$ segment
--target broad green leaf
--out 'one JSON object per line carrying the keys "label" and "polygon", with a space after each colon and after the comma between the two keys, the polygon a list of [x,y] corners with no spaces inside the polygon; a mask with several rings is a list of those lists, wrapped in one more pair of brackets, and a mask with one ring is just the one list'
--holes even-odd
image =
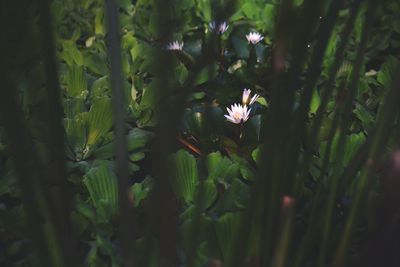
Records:
{"label": "broad green leaf", "polygon": [[133,162],[136,162],[141,160],[145,158],[145,153],[141,152],[135,152],[137,153],[133,153],[129,156],[129,160]]}
{"label": "broad green leaf", "polygon": [[268,107],[268,104],[265,98],[263,97],[259,97],[256,102],[263,106]]}
{"label": "broad green leaf", "polygon": [[89,52],[84,54],[84,66],[88,68],[89,70],[95,74],[102,76],[104,76],[108,75],[108,72],[107,59],[103,56],[97,52],[93,53],[94,52]]}
{"label": "broad green leaf", "polygon": [[244,159],[238,156],[234,155],[233,154],[232,158],[234,162],[238,164],[240,172],[240,173],[244,179],[249,180],[254,180],[256,177],[256,170]]}
{"label": "broad green leaf", "polygon": [[[366,138],[364,134],[365,133],[359,133],[357,134],[353,134],[346,136],[346,143],[344,151],[344,155],[343,164],[345,166],[349,163],[357,151],[359,147],[363,144]],[[333,158],[338,148],[339,137],[339,133],[337,133],[334,138],[333,141],[331,153],[330,157],[332,162],[336,159]],[[325,141],[320,143],[322,144],[321,145],[319,151],[320,151],[320,155],[325,155],[326,145],[327,147],[327,142]]]}
{"label": "broad green leaf", "polygon": [[75,64],[79,66],[83,65],[84,60],[83,56],[81,52],[77,47],[74,41],[70,40],[66,40],[62,42],[63,50],[61,56],[67,63],[70,67],[71,66]]}
{"label": "broad green leaf", "polygon": [[82,66],[73,65],[69,68],[65,78],[67,83],[67,93],[69,97],[85,99],[88,93],[87,83],[86,80],[84,70]]}
{"label": "broad green leaf", "polygon": [[206,164],[208,171],[208,179],[216,181],[223,180],[223,181],[231,177],[227,177],[227,174],[229,174],[229,168],[234,164],[227,158],[222,156],[220,152],[213,152],[215,153],[210,153],[206,158]]}
{"label": "broad green leaf", "polygon": [[[149,141],[153,138],[154,134],[151,132],[138,128],[134,128],[134,129],[130,131],[127,137],[127,140],[128,152],[130,152],[144,148]],[[94,151],[92,155],[97,158],[100,159],[108,159],[112,157],[114,153],[114,144],[115,143],[111,142],[109,143],[104,145]]]}
{"label": "broad green leaf", "polygon": [[375,114],[362,105],[357,103],[356,106],[356,107],[353,112],[355,113],[358,118],[362,121],[363,125],[366,129],[369,129],[373,126],[375,122],[375,118],[376,114]]}
{"label": "broad green leaf", "polygon": [[92,168],[84,177],[83,181],[88,191],[94,206],[99,213],[108,217],[116,214],[118,210],[118,191],[117,178],[115,174],[111,171],[108,165],[103,164],[95,168]]}
{"label": "broad green leaf", "polygon": [[89,147],[94,145],[111,129],[113,121],[112,112],[111,100],[107,97],[101,97],[93,99],[93,103],[88,114],[88,129],[87,146]]}
{"label": "broad green leaf", "polygon": [[86,111],[85,102],[83,99],[77,98],[68,98],[70,99],[65,99],[63,102],[64,111],[66,118],[71,119],[75,118],[77,115],[82,113]]}
{"label": "broad green leaf", "polygon": [[247,185],[239,179],[235,177],[230,184],[228,184],[226,189],[220,196],[218,201],[213,209],[215,212],[220,214],[229,211],[243,209],[247,202],[249,195],[249,185]]}
{"label": "broad green leaf", "polygon": [[262,145],[259,146],[255,149],[253,150],[251,156],[252,154],[252,158],[257,165],[257,166],[261,166],[259,165],[262,164],[262,157],[261,159],[262,153]]}
{"label": "broad green leaf", "polygon": [[193,84],[196,85],[204,84],[205,83],[217,77],[218,73],[218,66],[215,62],[214,64],[211,64],[201,69],[198,73]]}
{"label": "broad green leaf", "polygon": [[242,31],[237,34],[235,34],[232,36],[232,40],[233,46],[235,50],[238,57],[241,58],[248,59],[249,57],[250,52],[249,51],[249,45],[247,41],[243,36],[245,36],[245,33],[246,32]]}
{"label": "broad green leaf", "polygon": [[211,13],[212,15],[210,1],[208,0],[200,0],[195,2],[197,2],[198,9],[196,11],[200,13],[206,22],[212,21],[211,20]]}
{"label": "broad green leaf", "polygon": [[104,94],[109,94],[109,80],[108,76],[104,76],[102,77],[97,79],[93,82],[90,93],[92,98],[96,97],[100,97],[106,95]]}
{"label": "broad green leaf", "polygon": [[207,179],[209,180],[202,181],[197,184],[197,193],[203,195],[199,196],[199,199],[202,199],[203,203],[203,209],[207,208],[216,200],[217,196],[217,190],[216,185],[213,180]]}
{"label": "broad green leaf", "polygon": [[82,160],[85,156],[85,147],[87,139],[86,136],[86,127],[87,123],[88,115],[87,113],[81,113],[72,118],[68,118],[64,119],[64,125],[66,133],[66,136],[68,147],[71,151],[71,154],[68,156],[72,159],[78,160]]}
{"label": "broad green leaf", "polygon": [[[242,216],[242,214],[238,212],[229,212],[220,217],[216,223],[215,228],[217,235],[218,242],[224,258],[226,263],[232,255],[233,248],[235,245],[236,238],[239,231],[240,224]],[[245,249],[247,248],[242,248]]]}
{"label": "broad green leaf", "polygon": [[170,156],[169,160],[171,167],[172,177],[171,181],[174,192],[177,196],[184,199],[187,204],[194,201],[197,182],[198,182],[198,172],[195,157],[184,150],[180,150],[174,154]]}
{"label": "broad green leaf", "polygon": [[380,83],[388,90],[390,87],[395,74],[394,72],[396,71],[397,67],[400,63],[399,59],[393,56],[388,56],[385,61],[380,70],[378,73],[377,79],[379,83]]}
{"label": "broad green leaf", "polygon": [[135,183],[131,188],[133,195],[134,203],[135,207],[138,207],[142,201],[143,200],[147,197],[150,191],[150,188],[146,186],[146,184],[142,182],[143,183]]}

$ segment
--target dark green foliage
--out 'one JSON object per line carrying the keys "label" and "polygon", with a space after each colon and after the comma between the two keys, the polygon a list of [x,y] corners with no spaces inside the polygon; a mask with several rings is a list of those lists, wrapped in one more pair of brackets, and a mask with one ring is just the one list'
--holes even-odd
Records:
{"label": "dark green foliage", "polygon": [[[226,267],[375,266],[383,257],[382,266],[400,266],[394,251],[398,250],[399,210],[398,197],[400,126],[399,122],[400,80],[400,5],[396,0],[315,1],[311,0],[83,0],[53,0],[0,4],[0,25],[5,41],[0,42],[2,83],[0,96],[0,266],[151,266]],[[233,103],[241,103],[244,87],[261,96],[250,107],[249,119],[235,125],[224,117]],[[264,39],[253,46],[245,37],[250,32],[259,32]],[[230,26],[222,33],[211,29],[210,22],[225,23]],[[168,44],[174,41],[183,42],[183,50],[167,50]]]}

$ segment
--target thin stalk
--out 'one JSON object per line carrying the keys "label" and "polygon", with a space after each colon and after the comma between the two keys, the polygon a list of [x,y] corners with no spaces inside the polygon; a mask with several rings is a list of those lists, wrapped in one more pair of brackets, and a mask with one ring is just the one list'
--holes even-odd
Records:
{"label": "thin stalk", "polygon": [[274,258],[272,262],[272,266],[277,267],[283,267],[287,266],[288,259],[288,255],[291,243],[293,218],[294,216],[295,207],[294,199],[286,196],[283,201],[282,209],[281,214],[281,222],[282,227],[279,236],[275,250]]}
{"label": "thin stalk", "polygon": [[294,39],[290,41],[296,45],[290,51],[293,58],[292,64],[287,75],[287,80],[280,80],[275,92],[277,98],[272,100],[270,110],[272,118],[270,126],[271,135],[265,143],[266,151],[269,155],[274,155],[271,160],[271,164],[266,164],[270,171],[271,184],[267,185],[268,190],[267,195],[267,204],[265,210],[265,218],[266,224],[262,239],[261,251],[264,256],[262,266],[268,266],[271,262],[271,255],[276,238],[276,223],[270,218],[276,218],[278,213],[284,191],[287,191],[288,177],[287,160],[290,147],[287,141],[290,136],[290,126],[293,121],[293,109],[294,97],[297,85],[298,79],[302,71],[302,67],[306,59],[308,41],[312,32],[310,29],[314,29],[322,7],[325,1],[321,1],[317,3],[310,1],[303,2],[303,11],[301,19],[302,21]]}
{"label": "thin stalk", "polygon": [[48,131],[46,137],[49,143],[48,148],[50,156],[51,162],[48,166],[49,171],[47,175],[48,179],[51,183],[51,187],[48,193],[50,197],[49,204],[56,230],[60,239],[61,250],[63,253],[63,259],[66,266],[76,266],[76,249],[77,241],[72,231],[70,223],[70,197],[67,188],[67,177],[65,167],[64,128],[62,124],[63,116],[63,111],[61,103],[61,92],[58,80],[58,75],[55,52],[55,38],[53,33],[52,20],[50,9],[50,1],[46,0],[39,1],[40,13],[40,25],[42,29],[42,49],[44,57],[44,63],[46,74],[47,109],[46,120],[48,127]]}
{"label": "thin stalk", "polygon": [[[34,157],[33,146],[29,132],[24,121],[22,112],[17,106],[15,101],[16,97],[12,92],[16,92],[16,88],[11,85],[8,81],[3,79],[2,83],[4,87],[2,90],[2,96],[0,99],[0,114],[1,124],[4,125],[8,145],[12,155],[14,156],[18,185],[21,190],[21,197],[26,218],[26,225],[29,230],[30,236],[32,238],[34,250],[37,254],[37,266],[55,266],[52,260],[46,235],[48,235],[43,226],[43,222],[47,215],[45,204],[38,181],[40,181],[40,177],[36,170],[37,165],[32,162]],[[6,73],[4,68],[0,68],[2,73]],[[58,250],[58,246],[56,246],[54,251]],[[11,116],[5,114],[13,114]]]}
{"label": "thin stalk", "polygon": [[[354,232],[354,228],[358,220],[357,220],[367,192],[368,185],[379,163],[379,159],[381,156],[383,150],[383,146],[391,132],[392,124],[398,112],[398,99],[400,99],[400,68],[396,72],[397,74],[396,79],[384,102],[383,109],[380,114],[373,138],[371,144],[367,159],[367,163],[362,170],[360,176],[359,190],[356,193],[346,225],[338,248],[333,266],[336,267],[343,266],[348,254],[348,252]],[[373,2],[369,8],[372,9],[368,14],[373,17],[373,12],[376,8],[373,4],[377,2]]]}
{"label": "thin stalk", "polygon": [[[284,181],[280,178],[285,177],[285,168],[284,164],[287,150],[288,127],[292,120],[292,111],[296,82],[301,71],[306,54],[307,41],[314,21],[316,21],[318,8],[315,8],[315,2],[311,9],[311,1],[306,1],[302,19],[302,23],[296,23],[293,16],[288,16],[289,12],[294,12],[293,7],[290,1],[283,1],[280,7],[280,14],[277,25],[277,46],[275,47],[276,65],[273,83],[272,100],[269,113],[265,122],[266,128],[265,132],[267,133],[264,139],[264,148],[262,152],[262,158],[267,159],[259,172],[257,181],[246,209],[244,218],[241,224],[241,229],[233,253],[232,259],[228,265],[235,267],[243,266],[246,259],[247,251],[248,243],[250,239],[248,232],[249,225],[256,225],[255,221],[261,222],[259,227],[260,243],[260,254],[263,266],[270,264],[273,245],[276,239],[276,222],[271,218],[277,218],[282,198]],[[293,58],[290,69],[286,75],[283,64],[284,60],[283,55],[287,55],[289,44],[295,44],[294,48],[290,51]],[[293,30],[293,25],[303,26],[298,30]],[[292,29],[295,34],[288,34]],[[285,39],[290,36],[291,40]]]}
{"label": "thin stalk", "polygon": [[115,139],[115,163],[118,180],[119,202],[119,223],[118,236],[122,251],[122,258],[123,266],[128,267],[134,266],[134,247],[135,243],[133,206],[129,199],[129,182],[128,157],[125,122],[127,110],[125,106],[122,77],[121,50],[121,46],[120,29],[118,15],[118,7],[115,0],[105,0],[107,30],[109,39],[107,44],[108,48],[108,53],[110,61],[110,78],[112,93],[112,99]]}
{"label": "thin stalk", "polygon": [[[206,158],[203,152],[199,159],[200,164],[199,177],[199,189],[195,201],[196,209],[193,218],[193,226],[192,230],[190,234],[190,246],[188,250],[188,254],[187,267],[194,267],[197,257],[197,251],[201,237],[204,232],[204,228],[201,221],[203,213],[207,207],[205,206],[206,202],[205,189],[206,191],[205,183],[207,180],[207,172],[205,164]],[[205,130],[204,134],[205,136],[209,134],[208,131],[212,127],[207,119],[206,119],[203,126]],[[208,104],[205,108],[204,118],[210,118],[210,107]],[[203,151],[206,149],[203,145]]]}
{"label": "thin stalk", "polygon": [[321,267],[325,265],[326,256],[328,249],[328,245],[331,234],[332,218],[334,212],[337,195],[337,189],[340,175],[338,174],[342,171],[346,142],[346,132],[349,126],[350,126],[353,101],[356,95],[365,53],[369,36],[373,12],[373,5],[369,5],[367,10],[365,19],[365,23],[363,28],[360,42],[358,47],[353,70],[350,79],[348,97],[346,100],[343,113],[342,125],[336,152],[335,155],[336,160],[334,165],[333,172],[329,187],[330,191],[328,203],[326,211],[325,222],[324,228],[322,233],[320,254],[318,260],[318,266]]}
{"label": "thin stalk", "polygon": [[[349,17],[345,25],[335,54],[333,63],[329,70],[328,80],[322,91],[322,95],[321,102],[313,122],[311,132],[308,139],[311,148],[315,146],[315,144],[321,125],[324,113],[325,114],[327,105],[332,94],[333,93],[336,76],[343,60],[344,52],[352,32],[353,28],[359,9],[362,0],[356,0],[351,8]],[[302,168],[301,168],[295,191],[299,192],[300,185],[305,178],[307,174],[311,160],[312,156],[312,152],[310,148],[310,150],[307,149],[301,164]]]}
{"label": "thin stalk", "polygon": [[321,65],[329,39],[330,39],[332,31],[336,22],[338,13],[342,5],[342,1],[331,1],[327,15],[319,30],[319,35],[320,37],[315,47],[307,74],[307,76],[299,108],[295,119],[292,133],[293,133],[292,137],[288,140],[293,140],[290,148],[288,162],[288,177],[287,179],[289,183],[294,185],[291,193],[295,193],[295,189],[299,187],[296,183],[301,183],[301,179],[294,182],[290,181],[290,177],[296,177],[296,172],[298,168],[301,143],[305,135],[305,128],[309,110],[312,95],[317,81],[321,72]]}
{"label": "thin stalk", "polygon": [[363,144],[358,150],[355,155],[352,159],[348,166],[344,171],[339,180],[340,183],[339,188],[339,192],[344,193],[348,187],[357,175],[357,173],[361,168],[363,163],[364,163],[371,145],[371,139],[372,141],[373,132],[372,134],[368,136],[366,141]]}
{"label": "thin stalk", "polygon": [[[36,56],[34,49],[28,51],[25,57],[21,56],[20,51],[25,48],[24,41],[36,41],[35,37],[25,38],[32,30],[33,18],[28,8],[21,9],[21,5],[27,7],[31,7],[29,0],[16,2],[12,1],[1,4],[0,13],[0,25],[2,32],[8,38],[0,43],[0,49],[3,53],[3,57],[0,63],[0,73],[2,73],[2,81],[0,103],[0,123],[4,128],[8,148],[12,156],[16,174],[16,181],[21,192],[21,196],[24,212],[24,221],[35,256],[30,263],[34,266],[65,266],[65,261],[60,244],[61,239],[54,223],[54,213],[50,215],[46,192],[43,188],[43,178],[45,172],[36,152],[29,127],[18,99],[18,89],[16,82],[21,76],[25,75],[24,64]],[[32,7],[37,7],[35,2]]]}
{"label": "thin stalk", "polygon": [[[156,115],[158,122],[155,130],[156,136],[153,145],[154,157],[152,163],[154,171],[153,175],[155,182],[149,200],[149,214],[148,218],[149,224],[145,230],[145,242],[144,261],[140,266],[150,266],[153,258],[156,258],[159,266],[174,267],[179,265],[178,248],[179,241],[178,236],[178,209],[174,194],[173,194],[170,181],[170,170],[168,164],[168,158],[174,147],[173,141],[176,135],[175,130],[180,120],[185,101],[190,90],[179,88],[179,94],[172,98],[174,79],[172,55],[160,49],[153,56],[158,59],[154,61],[154,74],[157,83],[155,89],[161,100],[158,104]],[[157,40],[164,44],[168,42],[172,39],[173,23],[172,25],[173,18],[170,10],[173,5],[179,6],[179,2],[167,0],[157,0],[153,2],[154,11],[157,15],[156,29]],[[155,235],[156,240],[152,239]]]}
{"label": "thin stalk", "polygon": [[327,147],[324,154],[323,159],[323,163],[320,172],[320,176],[318,180],[320,182],[317,189],[317,192],[312,202],[313,204],[308,221],[308,226],[306,232],[303,237],[299,247],[300,247],[296,254],[294,267],[298,267],[302,266],[305,257],[307,252],[306,250],[311,242],[313,242],[317,236],[319,228],[315,229],[315,222],[321,218],[317,217],[318,213],[318,208],[321,204],[322,200],[323,182],[322,182],[328,167],[329,161],[331,157],[331,150],[335,133],[339,124],[339,112],[335,112],[334,119],[329,132]]}

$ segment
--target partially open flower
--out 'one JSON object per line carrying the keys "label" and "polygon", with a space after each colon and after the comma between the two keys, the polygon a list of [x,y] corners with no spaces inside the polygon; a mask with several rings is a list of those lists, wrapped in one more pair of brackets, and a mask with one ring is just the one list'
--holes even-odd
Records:
{"label": "partially open flower", "polygon": [[215,21],[209,23],[209,26],[212,31],[222,35],[225,31],[226,32],[229,27],[229,25],[225,22],[220,23],[216,23]]}
{"label": "partially open flower", "polygon": [[227,107],[228,115],[224,115],[228,121],[233,122],[231,123],[239,124],[245,122],[249,119],[249,115],[251,110],[251,108],[249,108],[245,105],[236,104],[232,104],[230,109],[228,108]]}
{"label": "partially open flower", "polygon": [[242,104],[245,105],[252,105],[259,97],[258,93],[257,95],[256,93],[250,100],[251,91],[250,89],[246,89],[246,87],[243,91],[242,100]]}
{"label": "partially open flower", "polygon": [[263,37],[262,37],[260,33],[256,32],[250,32],[250,33],[246,35],[246,37],[249,43],[252,43],[254,45],[258,43],[265,38]]}
{"label": "partially open flower", "polygon": [[179,43],[178,41],[173,41],[175,42],[169,42],[171,43],[167,44],[166,49],[169,50],[182,50],[183,48],[184,43],[183,42]]}

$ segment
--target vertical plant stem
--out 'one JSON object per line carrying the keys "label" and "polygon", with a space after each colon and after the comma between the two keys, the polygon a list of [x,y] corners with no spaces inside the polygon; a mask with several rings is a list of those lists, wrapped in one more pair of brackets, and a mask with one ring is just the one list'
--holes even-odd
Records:
{"label": "vertical plant stem", "polygon": [[296,177],[296,172],[298,169],[299,157],[301,149],[301,143],[305,135],[305,128],[308,116],[312,94],[313,94],[315,85],[321,72],[321,65],[325,51],[333,29],[337,19],[338,12],[342,5],[342,1],[331,1],[327,15],[319,30],[319,35],[320,37],[314,49],[314,52],[311,59],[310,66],[307,73],[307,76],[299,108],[296,115],[292,132],[293,134],[290,140],[293,140],[290,147],[288,163],[288,177],[287,179],[289,184],[293,184],[291,192],[293,195],[296,191],[296,188],[301,187],[297,184],[302,182],[302,180],[298,179],[293,182],[289,177]]}
{"label": "vertical plant stem", "polygon": [[[367,192],[367,186],[375,171],[379,163],[379,157],[381,157],[383,146],[387,139],[391,131],[393,121],[398,113],[398,99],[400,99],[400,69],[398,68],[395,73],[397,73],[396,78],[389,93],[386,97],[385,101],[379,116],[374,135],[371,141],[371,146],[368,154],[366,163],[361,172],[359,180],[359,184],[360,188],[355,195],[353,204],[343,232],[342,238],[339,245],[333,266],[338,267],[343,266],[347,257],[352,238],[354,234],[354,228],[357,222],[359,213]],[[376,8],[374,0],[369,9],[377,9]],[[371,10],[369,15],[374,15],[373,11]]]}
{"label": "vertical plant stem", "polygon": [[[290,147],[287,141],[290,137],[290,126],[293,121],[293,106],[295,93],[299,76],[306,58],[307,50],[307,45],[312,32],[310,29],[314,29],[319,17],[321,8],[326,1],[320,1],[317,5],[312,1],[304,1],[302,8],[302,13],[296,20],[292,21],[293,25],[289,24],[285,27],[298,26],[295,36],[290,40],[286,40],[287,44],[295,44],[289,51],[293,58],[289,69],[287,75],[278,75],[278,82],[273,93],[270,109],[271,121],[267,122],[269,127],[265,143],[265,154],[268,158],[267,163],[263,171],[266,175],[261,179],[266,182],[269,176],[270,181],[260,187],[266,187],[268,191],[262,193],[267,195],[267,201],[264,213],[266,225],[263,232],[261,252],[264,256],[262,266],[267,266],[270,264],[273,247],[276,241],[276,224],[272,218],[277,218],[282,199],[283,193],[287,191],[288,179],[287,159],[289,158]],[[296,21],[301,19],[302,23]]]}
{"label": "vertical plant stem", "polygon": [[322,166],[320,172],[320,176],[318,180],[320,183],[318,186],[316,194],[313,201],[313,206],[311,210],[308,222],[307,230],[303,237],[299,247],[300,247],[296,254],[294,267],[298,267],[302,266],[305,257],[308,252],[308,248],[310,244],[314,241],[320,229],[316,227],[316,221],[321,219],[317,215],[323,200],[321,198],[323,190],[323,179],[327,170],[328,165],[331,157],[331,150],[335,133],[339,124],[339,112],[336,112],[334,116],[333,122],[329,131],[328,142],[327,147],[323,156],[323,161]]}
{"label": "vertical plant stem", "polygon": [[[166,51],[159,49],[154,53],[154,73],[156,86],[154,89],[161,99],[157,106],[156,115],[158,123],[155,130],[156,136],[153,144],[154,158],[152,164],[154,167],[154,174],[155,183],[149,200],[150,204],[149,217],[150,222],[146,230],[146,251],[151,247],[154,253],[147,251],[145,257],[143,266],[151,266],[151,257],[156,258],[159,266],[171,267],[178,266],[179,262],[178,253],[178,247],[179,241],[178,237],[177,212],[177,204],[171,186],[171,180],[170,169],[168,165],[168,157],[173,149],[173,141],[175,138],[175,129],[179,122],[182,109],[189,91],[180,89],[179,94],[175,99],[172,96],[174,89],[174,68],[172,55]],[[175,2],[168,0],[153,0],[153,12],[156,12],[157,17],[156,26],[156,38],[162,45],[168,43],[172,38],[173,22],[172,8],[175,4],[179,7],[180,2]],[[151,239],[154,235],[157,239]]]}
{"label": "vertical plant stem", "polygon": [[[15,168],[17,173],[18,185],[21,190],[21,196],[24,208],[26,224],[32,239],[34,250],[37,255],[37,266],[54,266],[51,257],[46,236],[46,231],[44,230],[43,221],[45,221],[45,209],[43,206],[43,199],[41,195],[41,189],[37,182],[41,179],[36,171],[36,165],[32,162],[33,154],[33,145],[29,135],[29,131],[24,123],[23,115],[22,111],[18,108],[16,101],[16,88],[6,79],[2,79],[2,97],[0,97],[0,114],[1,124],[4,125],[8,145],[15,161]],[[2,73],[7,73],[2,63],[0,69]],[[57,250],[57,246],[53,249]]]}
{"label": "vertical plant stem", "polygon": [[279,237],[277,244],[275,248],[275,252],[274,257],[272,262],[272,266],[277,267],[284,267],[288,265],[289,259],[288,255],[291,243],[291,236],[293,220],[294,213],[295,207],[294,199],[290,198],[289,196],[284,197],[281,213],[281,217],[280,221],[282,226],[280,230]]}
{"label": "vertical plant stem", "polygon": [[135,239],[134,228],[134,219],[133,206],[129,199],[129,192],[130,188],[129,183],[128,160],[128,156],[126,134],[125,123],[127,110],[125,106],[122,77],[121,50],[121,46],[120,29],[118,15],[118,8],[116,0],[105,0],[106,15],[108,39],[108,53],[110,61],[110,65],[111,71],[110,76],[112,92],[112,99],[115,139],[115,157],[116,171],[118,179],[119,203],[119,223],[118,236],[122,250],[122,262],[125,267],[130,267],[134,265],[134,243]]}
{"label": "vertical plant stem", "polygon": [[66,266],[75,266],[77,257],[75,249],[77,244],[74,233],[72,233],[70,222],[70,196],[67,189],[68,183],[65,167],[64,130],[62,123],[63,119],[63,111],[61,103],[61,97],[55,53],[55,38],[53,33],[52,20],[50,9],[50,0],[43,0],[38,3],[40,3],[40,24],[42,31],[42,47],[46,76],[47,107],[46,120],[48,127],[47,139],[49,143],[48,146],[51,162],[48,166],[49,170],[48,175],[52,186],[48,189],[50,198],[49,203],[56,230],[60,239],[61,249]]}
{"label": "vertical plant stem", "polygon": [[[320,105],[318,109],[312,125],[311,132],[308,138],[310,144],[310,148],[313,148],[315,145],[324,114],[330,98],[334,90],[334,86],[336,78],[337,73],[342,63],[345,49],[350,37],[359,9],[362,0],[356,0],[350,10],[349,17],[345,25],[335,54],[333,63],[329,70],[328,80],[322,92],[322,96]],[[295,191],[298,192],[300,185],[304,180],[307,173],[312,156],[312,152],[311,149],[305,151],[306,152],[301,164],[301,168]]]}
{"label": "vertical plant stem", "polygon": [[[28,238],[32,241],[31,245],[36,255],[30,263],[35,266],[54,266],[59,267],[66,266],[66,260],[63,254],[63,248],[69,248],[59,243],[67,241],[61,237],[60,228],[60,217],[65,216],[66,211],[62,205],[59,213],[49,210],[49,193],[44,188],[44,180],[48,177],[36,150],[36,146],[31,135],[31,131],[19,100],[19,92],[18,83],[20,78],[24,76],[24,67],[32,59],[38,60],[35,49],[37,44],[40,40],[37,35],[32,34],[33,27],[37,25],[30,10],[40,8],[37,2],[31,3],[27,1],[13,1],[0,3],[0,27],[6,39],[0,43],[0,49],[3,55],[0,65],[0,73],[2,73],[2,81],[0,103],[0,124],[4,127],[8,148],[11,154],[16,174],[17,185],[21,191],[21,198],[24,210],[24,215],[25,226],[28,230]],[[57,129],[53,134],[59,134],[60,126],[56,121],[50,121],[52,129]],[[21,50],[26,49],[26,41],[32,42],[32,50],[26,50],[21,55]],[[61,154],[57,155],[56,164],[62,164]],[[55,137],[56,143],[61,141],[63,135]],[[62,203],[56,202],[53,208]],[[55,75],[50,79],[58,79]],[[58,180],[60,186],[63,182]],[[56,178],[63,179],[58,176]]]}
{"label": "vertical plant stem", "polygon": [[341,130],[335,155],[336,160],[334,166],[329,188],[330,190],[329,198],[324,222],[325,222],[322,234],[321,243],[321,247],[318,260],[318,266],[321,267],[325,265],[325,263],[329,240],[331,235],[331,229],[332,221],[337,195],[337,186],[339,182],[338,179],[343,166],[344,153],[345,153],[347,131],[351,121],[351,114],[353,103],[357,90],[360,78],[361,71],[364,60],[364,56],[366,49],[373,17],[375,7],[371,1],[368,1],[369,5],[365,16],[365,23],[362,30],[361,39],[357,51],[356,57],[350,79],[348,96],[343,110]]}

